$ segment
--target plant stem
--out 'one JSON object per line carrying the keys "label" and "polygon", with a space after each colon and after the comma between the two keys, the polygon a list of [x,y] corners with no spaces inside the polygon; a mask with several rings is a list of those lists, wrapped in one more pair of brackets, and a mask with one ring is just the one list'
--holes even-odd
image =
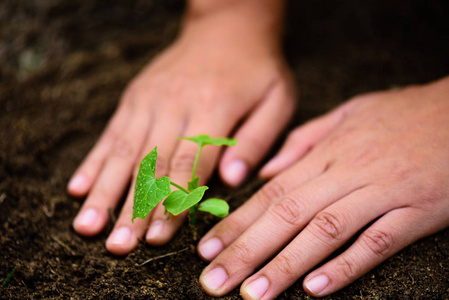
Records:
{"label": "plant stem", "polygon": [[190,192],[186,190],[186,189],[179,185],[171,181],[170,180],[170,184],[182,191],[188,194]]}
{"label": "plant stem", "polygon": [[189,216],[190,224],[195,225],[196,223],[196,218],[198,209],[198,205],[195,205],[189,208]]}
{"label": "plant stem", "polygon": [[195,159],[192,172],[192,176],[191,180],[193,181],[195,179],[195,175],[197,166],[199,159],[200,154],[203,147],[202,143],[199,147],[197,154],[195,158]]}
{"label": "plant stem", "polygon": [[17,268],[17,266],[14,266],[13,270],[8,274],[5,280],[4,280],[2,285],[1,288],[5,288],[13,276]]}

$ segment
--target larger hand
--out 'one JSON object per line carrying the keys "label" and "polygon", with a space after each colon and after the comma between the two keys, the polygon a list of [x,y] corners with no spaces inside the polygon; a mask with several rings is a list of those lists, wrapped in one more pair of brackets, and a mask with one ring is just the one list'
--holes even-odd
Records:
{"label": "larger hand", "polygon": [[[221,163],[222,177],[231,185],[238,185],[244,178],[246,174],[264,155],[278,134],[286,124],[293,110],[293,93],[289,74],[281,57],[277,38],[250,28],[245,18],[225,14],[215,18],[206,18],[191,23],[172,46],[153,61],[128,87],[115,114],[97,144],[76,172],[69,185],[69,192],[77,197],[89,194],[73,224],[78,233],[88,236],[96,235],[104,228],[108,219],[108,210],[116,207],[130,180],[134,178],[141,158],[157,145],[159,153],[157,171],[157,178],[168,174],[172,180],[180,183],[189,181],[192,166],[197,149],[193,143],[176,140],[180,136],[191,136],[203,133],[213,136],[228,136],[240,124],[234,135],[239,141],[238,146],[226,152]],[[142,237],[146,234],[146,240],[152,244],[163,244],[173,236],[184,220],[185,215],[166,217],[162,207],[157,208],[151,217],[131,223],[133,190],[133,183],[123,208],[106,245],[108,250],[115,254],[125,254],[135,248]],[[203,182],[208,178],[215,167],[219,154],[215,147],[204,148],[197,172]]]}
{"label": "larger hand", "polygon": [[[205,260],[213,260],[200,277],[203,288],[212,295],[223,295],[242,282],[241,293],[245,299],[272,299],[346,243],[356,234],[358,238],[342,253],[309,274],[304,281],[304,289],[313,296],[324,296],[339,290],[406,246],[423,237],[449,226],[449,77],[435,83],[394,91],[375,93],[355,98],[334,111],[293,131],[282,150],[262,171],[262,176],[269,177],[282,171],[244,205],[218,224],[199,243],[199,253]],[[253,275],[254,270],[264,264],[262,268]]]}

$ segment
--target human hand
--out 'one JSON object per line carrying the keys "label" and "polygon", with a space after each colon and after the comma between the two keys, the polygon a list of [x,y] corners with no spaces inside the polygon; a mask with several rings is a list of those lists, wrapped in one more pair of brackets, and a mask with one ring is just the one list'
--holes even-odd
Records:
{"label": "human hand", "polygon": [[[197,149],[193,143],[176,140],[180,136],[193,136],[201,133],[213,136],[228,136],[232,131],[239,142],[235,148],[226,151],[221,161],[221,175],[227,183],[234,186],[238,185],[263,156],[288,121],[293,111],[294,99],[290,74],[281,56],[278,39],[261,32],[252,30],[245,18],[241,20],[234,15],[230,21],[226,16],[220,15],[219,19],[207,18],[190,23],[172,46],[158,57],[134,79],[124,93],[118,108],[98,142],[75,173],[68,186],[69,193],[80,197],[89,194],[73,224],[75,231],[82,235],[93,236],[102,231],[109,218],[108,209],[114,209],[132,181],[125,203],[106,245],[108,251],[119,255],[128,253],[134,249],[145,234],[148,243],[158,245],[168,242],[183,222],[185,215],[165,217],[163,207],[156,208],[153,214],[145,219],[131,222],[134,183],[140,161],[153,147],[158,146],[157,177],[168,175],[176,182],[188,182]],[[211,175],[220,154],[216,147],[204,148],[196,173],[203,182]]]}
{"label": "human hand", "polygon": [[280,173],[269,182],[246,203],[214,227],[199,243],[198,250],[201,257],[211,262],[201,275],[200,282],[207,293],[216,296],[224,295],[241,283],[241,294],[244,299],[273,299],[357,234],[357,239],[342,253],[311,272],[305,277],[303,285],[306,292],[314,296],[326,296],[346,286],[408,245],[449,226],[449,77],[428,85],[409,87],[401,90],[373,93],[355,98],[330,113],[294,130],[279,153],[261,171],[261,176],[268,178]]}

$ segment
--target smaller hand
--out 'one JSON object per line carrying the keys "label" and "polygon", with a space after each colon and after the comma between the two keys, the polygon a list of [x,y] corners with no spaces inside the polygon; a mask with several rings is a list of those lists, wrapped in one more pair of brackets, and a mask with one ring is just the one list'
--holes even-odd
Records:
{"label": "smaller hand", "polygon": [[[214,227],[199,243],[198,250],[201,257],[211,262],[201,275],[200,282],[207,293],[216,296],[224,295],[241,283],[241,294],[244,299],[273,299],[309,271],[304,281],[305,291],[314,296],[325,296],[341,289],[408,245],[449,226],[449,77],[435,83],[393,91],[375,93],[355,98],[332,112],[293,131],[281,151],[260,173],[265,177],[276,176],[246,203]],[[350,240],[355,234],[358,238],[341,254],[311,272],[310,271]]]}
{"label": "smaller hand", "polygon": [[[73,224],[75,231],[82,235],[93,236],[102,231],[109,218],[108,210],[118,207],[123,194],[127,193],[125,202],[113,230],[106,243],[107,250],[118,255],[126,254],[133,250],[145,235],[147,242],[158,246],[169,241],[183,223],[186,214],[166,217],[163,206],[159,205],[145,220],[137,219],[131,223],[134,185],[138,167],[142,158],[157,145],[159,154],[155,177],[169,176],[174,182],[182,184],[189,181],[197,150],[196,144],[186,141],[179,141],[177,137],[204,134],[215,136],[228,136],[233,132],[240,143],[225,152],[221,162],[221,175],[227,183],[235,186],[239,184],[250,170],[259,162],[288,121],[294,106],[291,77],[273,39],[251,32],[246,26],[240,26],[232,14],[231,23],[223,18],[198,20],[184,31],[175,43],[152,62],[133,81],[124,93],[118,108],[98,142],[75,173],[68,186],[69,193],[75,196],[88,196]],[[204,184],[216,166],[220,153],[218,147],[208,147],[203,150],[196,173]]]}

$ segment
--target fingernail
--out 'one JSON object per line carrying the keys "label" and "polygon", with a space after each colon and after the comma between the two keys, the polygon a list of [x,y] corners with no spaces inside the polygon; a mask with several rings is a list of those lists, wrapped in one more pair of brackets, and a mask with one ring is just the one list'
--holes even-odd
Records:
{"label": "fingernail", "polygon": [[122,245],[128,243],[130,239],[131,235],[131,230],[127,227],[121,227],[113,232],[110,236],[108,240],[109,243],[114,244]]}
{"label": "fingernail", "polygon": [[87,181],[85,176],[80,174],[78,174],[72,178],[69,182],[68,187],[69,190],[83,190],[85,186]]}
{"label": "fingernail", "polygon": [[150,227],[147,233],[146,238],[151,240],[152,239],[158,236],[159,236],[163,229],[163,221],[159,220],[153,222]]}
{"label": "fingernail", "polygon": [[254,299],[261,299],[268,289],[269,285],[269,280],[265,277],[261,277],[257,279],[248,284],[245,288],[245,291]]}
{"label": "fingernail", "polygon": [[229,185],[236,186],[240,185],[247,175],[248,169],[247,165],[242,161],[240,160],[235,160],[228,165],[225,172],[225,178]]}
{"label": "fingernail", "polygon": [[226,272],[223,268],[219,267],[217,267],[208,272],[204,275],[203,282],[206,286],[208,289],[215,290],[219,289],[224,284],[228,277]]}
{"label": "fingernail", "polygon": [[207,260],[211,260],[217,256],[223,249],[223,245],[221,241],[217,238],[212,238],[203,243],[199,246],[199,251],[202,257],[203,257]]}
{"label": "fingernail", "polygon": [[87,209],[82,212],[76,218],[74,222],[75,224],[76,222],[77,226],[88,227],[92,226],[95,222],[98,216],[98,212],[94,209],[92,208],[88,208],[90,209]]}
{"label": "fingernail", "polygon": [[311,293],[315,295],[318,295],[328,286],[329,282],[329,278],[325,275],[319,275],[311,279],[306,282],[306,287]]}

